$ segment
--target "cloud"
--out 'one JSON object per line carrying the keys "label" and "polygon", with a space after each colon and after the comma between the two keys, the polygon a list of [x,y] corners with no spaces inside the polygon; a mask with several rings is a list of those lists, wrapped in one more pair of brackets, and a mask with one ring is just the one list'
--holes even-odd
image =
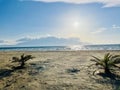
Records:
{"label": "cloud", "polygon": [[112,25],[112,29],[120,29],[120,26],[114,25]]}
{"label": "cloud", "polygon": [[4,40],[0,40],[0,43],[4,42],[2,41]]}
{"label": "cloud", "polygon": [[81,44],[80,40],[77,38],[61,38],[51,36],[47,37],[43,37],[35,39],[27,38],[23,38],[16,41],[21,42],[23,42],[18,44],[20,46],[31,46],[29,45],[34,46],[58,46],[71,45]]}
{"label": "cloud", "polygon": [[0,40],[0,45],[16,45],[20,43],[21,42],[19,42],[15,40]]}
{"label": "cloud", "polygon": [[97,30],[92,32],[92,34],[96,34],[101,33],[107,30],[107,28],[100,28]]}
{"label": "cloud", "polygon": [[25,38],[21,38],[17,40],[11,41],[13,40],[9,40],[3,41],[1,39],[0,43],[0,46],[61,46],[72,45],[76,45],[83,44],[82,41],[81,43],[79,38],[61,38],[50,36],[46,37],[36,38],[30,38],[32,37],[28,38],[29,37]]}
{"label": "cloud", "polygon": [[107,27],[100,28],[95,31],[91,32],[93,34],[98,34],[103,32],[107,30],[112,30],[110,31],[115,30],[120,30],[120,26],[114,24],[114,25],[111,26],[113,27],[105,28]]}
{"label": "cloud", "polygon": [[105,5],[102,7],[113,7],[120,6],[120,0],[19,0],[22,1],[36,1],[40,2],[38,1],[43,2],[49,2],[47,3],[52,2],[63,2],[68,3],[81,4],[95,3],[101,3]]}

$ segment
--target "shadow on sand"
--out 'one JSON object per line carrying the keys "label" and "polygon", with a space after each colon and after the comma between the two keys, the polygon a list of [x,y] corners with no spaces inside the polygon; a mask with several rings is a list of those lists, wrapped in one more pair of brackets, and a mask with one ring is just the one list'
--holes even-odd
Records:
{"label": "shadow on sand", "polygon": [[104,73],[98,73],[100,74],[96,74],[102,77],[104,79],[100,79],[94,78],[94,80],[98,83],[103,84],[107,84],[111,85],[113,90],[120,90],[120,75],[112,74],[109,75]]}
{"label": "shadow on sand", "polygon": [[1,69],[0,72],[0,79],[4,78],[5,77],[11,76],[13,74],[11,73],[15,71],[14,70],[6,69]]}

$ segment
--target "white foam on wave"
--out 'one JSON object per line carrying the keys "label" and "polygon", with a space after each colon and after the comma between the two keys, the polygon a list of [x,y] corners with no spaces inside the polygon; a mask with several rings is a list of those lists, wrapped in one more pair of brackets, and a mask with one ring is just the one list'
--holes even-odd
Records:
{"label": "white foam on wave", "polygon": [[85,49],[84,45],[75,45],[71,46],[67,46],[72,50],[85,50]]}

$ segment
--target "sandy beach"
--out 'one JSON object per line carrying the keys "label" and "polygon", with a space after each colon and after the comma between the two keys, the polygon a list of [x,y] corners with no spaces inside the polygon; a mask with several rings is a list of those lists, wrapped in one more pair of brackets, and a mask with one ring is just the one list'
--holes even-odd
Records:
{"label": "sandy beach", "polygon": [[[93,71],[96,70],[96,66],[88,67],[94,63],[94,62],[90,61],[92,55],[93,56],[103,57],[105,53],[109,52],[112,54],[119,54],[120,56],[120,51],[48,51],[22,51],[1,51],[0,54],[0,90],[120,90],[120,80],[112,80],[109,78],[105,78],[101,76],[97,75],[93,75]],[[10,62],[13,56],[19,56],[24,53],[26,55],[30,54],[31,55],[35,56],[37,58],[31,59],[33,60],[28,61],[25,69],[15,70],[17,71],[12,71],[11,67],[16,64]],[[75,72],[71,70],[76,69],[77,71]]]}

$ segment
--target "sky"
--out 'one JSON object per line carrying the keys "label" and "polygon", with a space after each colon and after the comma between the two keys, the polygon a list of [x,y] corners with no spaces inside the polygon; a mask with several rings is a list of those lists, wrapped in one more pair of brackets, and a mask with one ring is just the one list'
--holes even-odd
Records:
{"label": "sky", "polygon": [[24,38],[28,38],[34,40],[39,39],[44,37],[48,38],[49,37],[53,37],[65,39],[70,39],[70,38],[80,40],[80,42],[84,42],[94,44],[120,44],[120,0],[0,0],[0,45],[15,45],[22,42],[17,42],[21,39]]}

